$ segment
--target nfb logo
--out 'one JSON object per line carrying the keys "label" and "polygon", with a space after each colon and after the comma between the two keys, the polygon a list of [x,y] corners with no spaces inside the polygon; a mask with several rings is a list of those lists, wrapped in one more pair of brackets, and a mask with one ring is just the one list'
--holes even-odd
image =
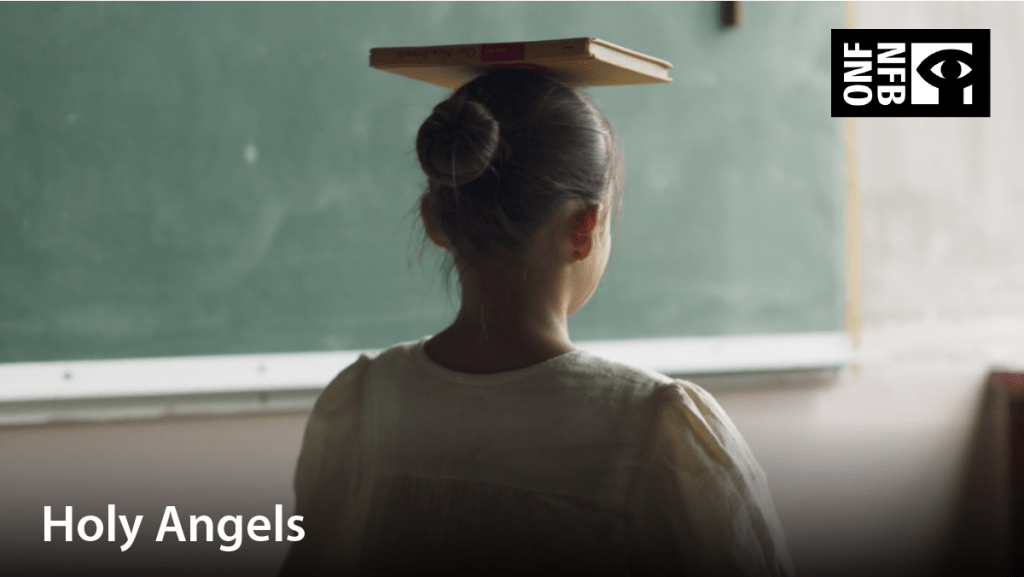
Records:
{"label": "nfb logo", "polygon": [[990,43],[988,30],[832,30],[832,117],[907,116],[990,116]]}
{"label": "nfb logo", "polygon": [[916,104],[961,105],[973,103],[973,89],[975,62],[972,52],[973,46],[968,43],[942,44],[915,43],[911,45],[912,67],[916,74],[912,78],[912,92],[914,96],[912,103]]}

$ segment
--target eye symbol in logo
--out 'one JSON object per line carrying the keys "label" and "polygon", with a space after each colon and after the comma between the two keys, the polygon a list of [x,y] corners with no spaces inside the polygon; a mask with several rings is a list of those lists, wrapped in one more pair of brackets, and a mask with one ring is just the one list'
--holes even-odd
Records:
{"label": "eye symbol in logo", "polygon": [[964,104],[964,88],[973,84],[974,59],[972,54],[957,49],[948,49],[935,52],[923,60],[917,68],[918,74],[927,82],[939,89],[939,104],[950,105]]}

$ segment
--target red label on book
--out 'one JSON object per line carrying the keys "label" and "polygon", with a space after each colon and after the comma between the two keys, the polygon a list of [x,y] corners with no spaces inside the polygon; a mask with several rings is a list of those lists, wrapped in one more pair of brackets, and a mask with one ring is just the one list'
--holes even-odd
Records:
{"label": "red label on book", "polygon": [[481,62],[487,62],[506,61],[521,60],[525,60],[525,43],[522,42],[518,43],[508,43],[486,44],[481,44]]}

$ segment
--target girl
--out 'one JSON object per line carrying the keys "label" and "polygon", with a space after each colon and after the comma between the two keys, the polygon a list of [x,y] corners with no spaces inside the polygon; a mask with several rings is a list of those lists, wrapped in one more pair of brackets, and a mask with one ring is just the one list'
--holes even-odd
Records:
{"label": "girl", "polygon": [[434,109],[417,133],[417,153],[429,183],[419,207],[427,238],[447,252],[458,275],[462,303],[454,323],[436,335],[361,357],[323,391],[309,419],[295,477],[296,513],[304,517],[305,538],[290,549],[282,574],[405,574],[423,572],[519,573],[549,571],[565,574],[792,575],[791,564],[762,470],[728,416],[708,393],[691,383],[591,356],[570,344],[566,321],[593,295],[609,259],[611,226],[621,198],[622,164],[610,127],[593,102],[553,74],[512,68],[490,72],[464,85]]}

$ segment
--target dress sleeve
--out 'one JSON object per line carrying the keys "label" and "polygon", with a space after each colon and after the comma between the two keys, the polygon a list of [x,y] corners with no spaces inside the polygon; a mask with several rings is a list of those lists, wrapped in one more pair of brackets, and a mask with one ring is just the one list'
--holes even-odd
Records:
{"label": "dress sleeve", "polygon": [[768,488],[765,474],[736,427],[710,394],[689,382],[679,380],[656,391],[654,398],[654,415],[645,452],[632,483],[626,507],[631,569],[638,574],[746,577],[761,576],[793,576],[792,563]]}
{"label": "dress sleeve", "polygon": [[362,380],[371,359],[362,355],[357,361],[345,369],[328,385],[317,399],[306,426],[294,478],[295,514],[303,517],[304,538],[292,545],[279,575],[301,575],[320,574],[320,569],[329,561],[322,556],[331,549],[330,543],[336,540],[338,532],[345,530],[346,510],[355,487],[359,464],[358,438]]}

